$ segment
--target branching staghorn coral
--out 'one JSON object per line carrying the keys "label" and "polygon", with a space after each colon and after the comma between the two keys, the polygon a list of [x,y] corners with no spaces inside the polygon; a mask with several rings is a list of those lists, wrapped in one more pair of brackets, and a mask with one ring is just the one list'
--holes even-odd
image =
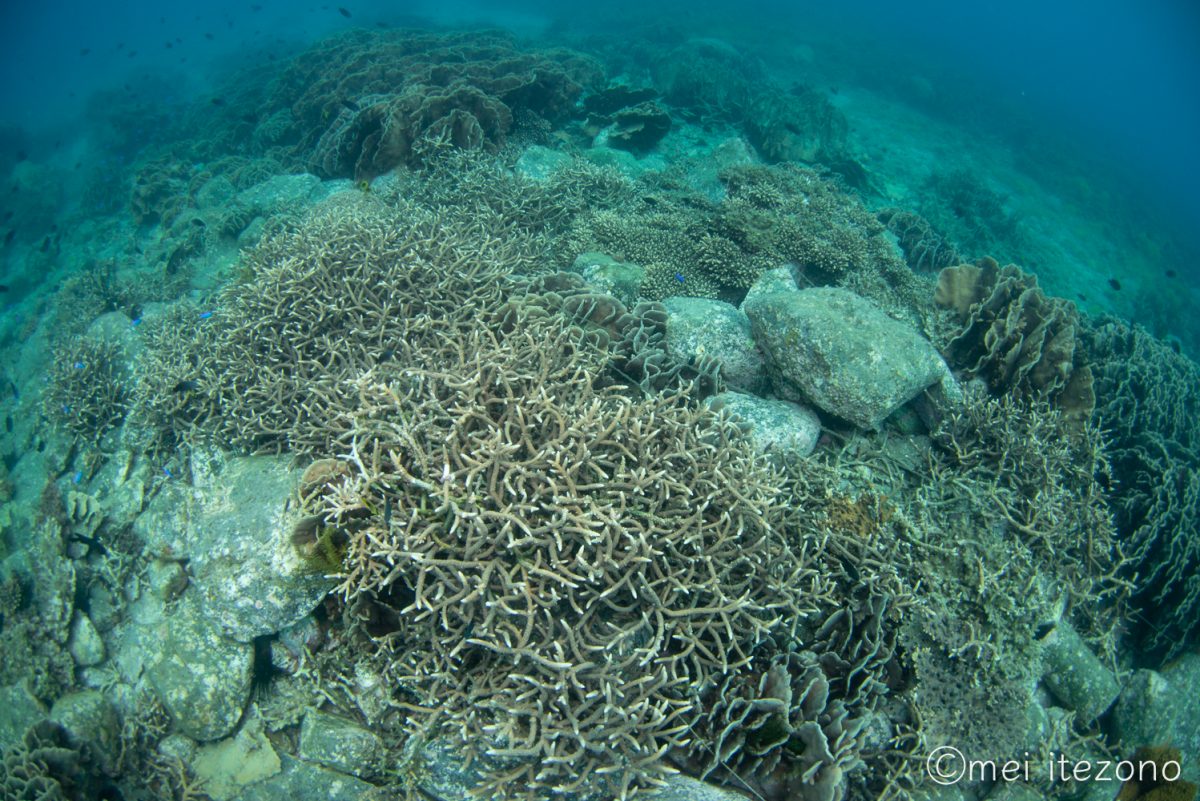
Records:
{"label": "branching staghorn coral", "polygon": [[51,421],[77,436],[98,439],[123,422],[129,403],[129,379],[120,347],[110,341],[80,337],[58,347],[53,357],[42,400],[45,413]]}
{"label": "branching staghorn coral", "polygon": [[398,610],[393,631],[382,636],[387,679],[407,689],[488,766],[488,793],[580,790],[600,784],[623,798],[670,769],[667,754],[691,746],[709,693],[730,677],[751,671],[758,650],[777,638],[788,641],[830,590],[804,549],[789,549],[780,529],[788,513],[777,474],[755,456],[733,423],[667,395],[636,400],[593,381],[604,357],[558,322],[523,321],[504,336],[478,329],[390,379],[372,372],[354,382],[360,405],[349,416],[354,441],[343,459],[352,474],[333,482],[311,511],[341,531],[348,548],[340,591],[351,599],[369,598]]}
{"label": "branching staghorn coral", "polygon": [[346,380],[376,365],[385,370],[405,361],[408,352],[475,326],[482,306],[500,299],[508,271],[527,268],[534,258],[524,238],[497,238],[482,230],[441,223],[433,214],[406,204],[391,206],[372,196],[347,191],[324,202],[295,228],[267,238],[245,256],[247,279],[222,291],[206,317],[200,309],[179,309],[150,332],[147,353],[140,363],[136,402],[140,418],[148,422],[155,449],[163,452],[178,443],[208,437],[247,452],[289,452],[301,455],[329,454],[345,446],[349,429],[337,416],[348,405]]}

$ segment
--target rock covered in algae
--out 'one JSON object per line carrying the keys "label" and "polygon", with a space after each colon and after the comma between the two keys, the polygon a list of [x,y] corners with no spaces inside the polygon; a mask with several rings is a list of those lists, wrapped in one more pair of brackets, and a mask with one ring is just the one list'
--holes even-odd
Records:
{"label": "rock covered in algae", "polygon": [[762,354],[753,339],[750,322],[745,314],[730,304],[717,300],[687,297],[672,297],[662,302],[669,314],[666,337],[668,351],[677,359],[685,363],[707,357],[720,362],[722,377],[731,388],[754,394],[762,392],[766,384],[765,365]]}
{"label": "rock covered in algae", "polygon": [[811,454],[821,434],[821,423],[815,412],[804,406],[789,401],[760,398],[742,393],[727,391],[711,398],[710,405],[731,414],[744,424],[751,439],[759,450],[768,453],[788,454],[802,457]]}
{"label": "rock covered in algae", "polygon": [[827,412],[865,429],[878,429],[886,417],[943,377],[948,369],[934,347],[916,331],[892,318],[864,298],[842,288],[823,287],[758,295],[744,304],[755,338],[764,353],[780,394],[795,394]]}
{"label": "rock covered in algae", "polygon": [[1136,671],[1126,683],[1113,709],[1112,718],[1114,730],[1121,742],[1130,746],[1168,744],[1181,751],[1182,779],[1193,783],[1200,782],[1200,705],[1196,700],[1200,695],[1200,653],[1192,653],[1181,657],[1159,671],[1145,669]]}
{"label": "rock covered in algae", "polygon": [[300,472],[292,468],[288,457],[254,456],[212,460],[205,468],[193,467],[195,489],[160,493],[137,524],[153,554],[168,551],[176,558],[187,558],[191,584],[186,592],[198,594],[205,615],[229,637],[242,643],[289,627],[310,613],[336,583],[305,568],[291,544],[291,531],[302,515],[292,499]]}
{"label": "rock covered in algae", "polygon": [[216,624],[203,614],[192,596],[185,594],[163,623],[144,632],[140,638],[142,647],[147,650],[147,676],[180,732],[199,741],[212,741],[228,735],[237,725],[249,695],[252,678],[253,645],[233,641],[224,636]]}

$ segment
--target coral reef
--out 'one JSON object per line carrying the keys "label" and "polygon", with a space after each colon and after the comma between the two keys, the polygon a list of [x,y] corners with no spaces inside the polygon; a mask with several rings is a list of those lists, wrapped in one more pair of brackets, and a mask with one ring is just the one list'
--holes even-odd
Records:
{"label": "coral reef", "polygon": [[641,199],[618,207],[580,214],[554,247],[559,259],[566,260],[586,251],[600,251],[620,260],[638,263],[647,269],[641,295],[657,301],[672,296],[720,298],[737,304],[763,271],[792,261],[811,283],[842,285],[876,301],[889,310],[920,308],[927,304],[915,277],[895,253],[883,227],[859,202],[811,170],[788,165],[779,167],[747,166],[728,168],[719,174],[727,194],[720,204],[689,190],[647,180]]}
{"label": "coral reef", "polygon": [[910,268],[916,272],[937,272],[944,268],[960,264],[965,261],[951,242],[937,231],[929,222],[914,212],[889,206],[876,212],[876,216],[896,238]]}
{"label": "coral reef", "polygon": [[934,299],[939,306],[954,310],[961,325],[941,347],[953,367],[962,369],[968,378],[982,378],[995,394],[1011,393],[1023,398],[1054,403],[1071,419],[1082,422],[1089,420],[1096,402],[1092,370],[1085,362],[1080,343],[1080,318],[1073,303],[1044,295],[1035,276],[1011,264],[1001,268],[993,259],[985,258],[972,265],[962,265],[942,270]]}
{"label": "coral reef", "polygon": [[299,141],[293,149],[324,177],[369,178],[420,160],[419,143],[425,139],[448,141],[459,147],[495,150],[504,144],[518,110],[556,122],[572,113],[574,102],[585,88],[598,86],[601,76],[599,66],[581,54],[563,50],[521,51],[511,36],[498,32],[365,31],[360,29],[328,40],[295,58],[277,82],[269,106],[291,108]]}
{"label": "coral reef", "polygon": [[18,745],[5,750],[0,760],[0,798],[34,801],[79,801],[97,797],[103,783],[80,748],[70,743],[67,733],[62,727],[49,721],[42,721],[29,729]]}
{"label": "coral reef", "polygon": [[663,755],[686,745],[701,704],[693,692],[749,668],[757,646],[773,631],[787,639],[823,592],[803,553],[788,550],[773,523],[786,514],[774,479],[732,425],[669,395],[636,400],[592,383],[603,353],[587,348],[571,330],[545,320],[519,323],[501,338],[482,330],[443,344],[393,382],[368,373],[356,383],[360,405],[353,415],[353,448],[345,458],[353,476],[335,484],[323,497],[323,518],[344,530],[349,546],[341,589],[349,599],[371,598],[398,611],[385,642],[391,655],[382,668],[395,686],[413,687],[418,704],[436,706],[468,750],[491,764],[490,792],[511,793],[515,781],[521,789],[576,790],[608,775],[618,796],[664,771]]}
{"label": "coral reef", "polygon": [[934,172],[926,182],[919,210],[922,217],[960,251],[976,257],[989,253],[1005,253],[1011,258],[1017,258],[1022,242],[1017,217],[1005,207],[1005,199],[984,182],[969,171],[962,169],[949,172]]}
{"label": "coral reef", "polygon": [[504,275],[532,258],[511,243],[456,226],[440,224],[433,215],[410,206],[391,207],[371,195],[343,193],[318,206],[299,227],[267,238],[245,256],[248,279],[223,291],[210,318],[184,306],[148,331],[149,350],[140,363],[135,402],[139,419],[148,425],[153,450],[167,451],[176,443],[214,437],[243,451],[321,455],[337,452],[346,445],[347,423],[339,418],[350,394],[346,380],[373,366],[403,363],[406,350],[475,325],[480,301],[501,297]]}
{"label": "coral reef", "polygon": [[493,315],[500,331],[510,330],[523,315],[554,313],[607,356],[604,374],[596,379],[599,385],[615,384],[636,387],[648,395],[691,385],[697,397],[705,397],[719,391],[719,365],[710,359],[685,360],[672,355],[666,343],[667,310],[660,303],[639,302],[630,310],[618,299],[591,289],[577,274],[553,273],[517,282],[509,300]]}
{"label": "coral reef", "polygon": [[78,338],[56,348],[43,396],[43,411],[51,421],[78,437],[98,439],[122,424],[129,405],[130,391],[124,356],[119,346],[107,340]]}
{"label": "coral reef", "polygon": [[1136,630],[1143,655],[1152,659],[1168,659],[1200,641],[1200,497],[1200,483],[1195,466],[1200,462],[1200,367],[1145,331],[1108,317],[1085,329],[1084,342],[1095,373],[1098,423],[1111,433],[1106,448],[1113,480],[1113,511],[1129,561],[1129,577],[1136,582],[1134,603],[1139,612]]}

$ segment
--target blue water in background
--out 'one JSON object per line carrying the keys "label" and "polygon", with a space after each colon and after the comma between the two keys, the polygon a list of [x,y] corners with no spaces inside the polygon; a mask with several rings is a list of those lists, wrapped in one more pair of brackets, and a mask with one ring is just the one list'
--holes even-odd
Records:
{"label": "blue water in background", "polygon": [[[1016,148],[1054,141],[1125,183],[1131,204],[1184,243],[1179,273],[1190,268],[1200,228],[1200,90],[1200,4],[1182,1],[1098,0],[906,3],[852,0],[835,3],[627,2],[570,7],[544,0],[497,3],[369,2],[342,0],[352,17],[341,14],[337,3],[230,2],[106,3],[53,1],[41,3],[6,2],[0,9],[0,171],[5,173],[19,152],[36,159],[88,132],[80,120],[95,92],[123,88],[166,112],[209,90],[228,67],[286,55],[322,36],[351,27],[402,26],[416,22],[491,22],[530,36],[552,27],[577,33],[619,34],[632,23],[784,48],[799,40],[814,45],[820,59],[835,51],[845,78],[865,83],[903,71],[920,70],[944,88],[937,111],[1010,140]],[[132,120],[130,150],[154,137],[153,120],[141,131]],[[135,153],[115,153],[108,156],[123,162]]]}

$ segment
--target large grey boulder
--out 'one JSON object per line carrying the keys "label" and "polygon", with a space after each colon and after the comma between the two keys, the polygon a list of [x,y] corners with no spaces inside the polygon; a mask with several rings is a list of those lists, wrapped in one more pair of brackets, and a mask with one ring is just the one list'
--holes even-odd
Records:
{"label": "large grey boulder", "polygon": [[604,253],[586,252],[576,257],[571,270],[580,274],[589,285],[600,291],[615,297],[627,306],[631,307],[636,303],[645,272],[643,267],[634,263],[620,262]]}
{"label": "large grey boulder", "polygon": [[821,433],[821,423],[815,412],[808,408],[789,401],[761,398],[728,390],[709,399],[709,406],[723,410],[744,425],[751,440],[759,451],[769,454],[793,455],[803,457],[812,453]]}
{"label": "large grey boulder", "polygon": [[212,454],[207,462],[193,466],[194,487],[175,486],[157,496],[135,526],[153,554],[170,553],[176,559],[188,558],[189,594],[197,594],[205,615],[228,637],[243,642],[287,628],[307,616],[333,587],[335,581],[305,569],[291,542],[291,532],[301,515],[292,499],[299,476],[287,457],[260,456],[223,459]]}
{"label": "large grey boulder", "polygon": [[1181,750],[1182,778],[1193,783],[1200,782],[1200,702],[1200,652],[1182,656],[1159,671],[1137,670],[1125,685],[1113,709],[1112,723],[1125,755],[1129,756],[1140,747],[1166,744]]}
{"label": "large grey boulder", "polygon": [[138,629],[140,645],[147,653],[147,676],[180,732],[198,741],[212,741],[226,736],[234,730],[248,701],[252,679],[253,645],[229,640],[204,613],[189,594],[184,595],[160,625]]}
{"label": "large grey boulder", "polygon": [[893,319],[865,299],[845,289],[828,287],[759,294],[743,305],[751,323],[754,337],[764,354],[780,395],[799,397],[828,412],[865,429],[878,429],[886,417],[943,377],[948,369],[935,348],[915,330]]}
{"label": "large grey boulder", "polygon": [[669,352],[678,359],[685,362],[708,358],[714,359],[721,364],[721,374],[730,388],[753,394],[761,393],[766,387],[766,366],[762,355],[753,338],[750,322],[744,313],[730,304],[718,300],[686,297],[672,297],[662,302],[669,314],[667,326],[666,342]]}

